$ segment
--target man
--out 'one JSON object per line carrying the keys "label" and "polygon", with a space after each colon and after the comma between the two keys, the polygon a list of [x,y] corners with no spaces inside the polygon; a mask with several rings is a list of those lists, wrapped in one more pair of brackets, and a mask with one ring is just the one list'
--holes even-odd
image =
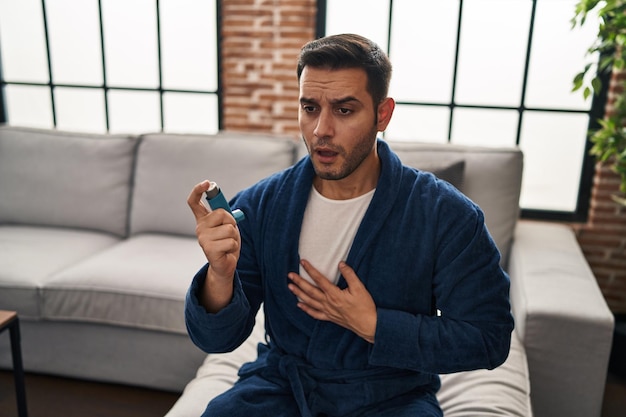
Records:
{"label": "man", "polygon": [[442,416],[435,394],[440,386],[438,374],[498,366],[507,358],[513,324],[508,298],[509,279],[499,266],[499,254],[485,227],[482,211],[453,187],[429,174],[404,166],[377,133],[386,130],[396,104],[387,95],[392,67],[386,55],[372,42],[360,36],[347,34],[318,39],[302,47],[297,69],[300,91],[299,125],[309,154],[293,167],[268,178],[235,196],[232,203],[247,215],[239,225],[225,210],[208,211],[201,198],[209,186],[208,180],[196,185],[187,200],[196,218],[198,239],[208,261],[194,279],[187,296],[186,321],[191,339],[206,352],[227,352],[237,347],[250,335],[258,308],[264,303],[268,344],[259,344],[259,359],[243,366],[235,386],[209,403],[204,416]]}

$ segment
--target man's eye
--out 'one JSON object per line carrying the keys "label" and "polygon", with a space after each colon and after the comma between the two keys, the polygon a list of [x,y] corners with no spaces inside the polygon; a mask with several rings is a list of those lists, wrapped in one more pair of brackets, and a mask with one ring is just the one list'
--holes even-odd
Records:
{"label": "man's eye", "polygon": [[307,105],[306,105],[302,107],[305,112],[310,113],[315,111],[315,106]]}
{"label": "man's eye", "polygon": [[337,112],[338,111],[341,115],[347,115],[352,113],[352,110],[348,108],[338,108]]}

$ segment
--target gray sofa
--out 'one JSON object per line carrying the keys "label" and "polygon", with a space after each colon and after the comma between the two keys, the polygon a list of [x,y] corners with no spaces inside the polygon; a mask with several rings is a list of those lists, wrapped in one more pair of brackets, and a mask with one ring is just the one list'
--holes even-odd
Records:
{"label": "gray sofa", "polygon": [[[205,261],[194,235],[194,220],[185,202],[192,185],[207,178],[219,183],[227,197],[271,173],[290,166],[303,154],[301,146],[292,138],[223,132],[215,135],[171,135],[158,133],[135,136],[82,134],[1,126],[0,131],[0,309],[17,310],[21,321],[24,365],[27,371],[149,387],[183,393],[167,417],[198,416],[211,397],[228,388],[236,378],[236,370],[243,362],[254,359],[256,342],[263,339],[262,311],[252,336],[236,351],[218,356],[199,351],[187,338],[183,317],[184,296],[191,279]],[[442,376],[443,385],[439,397],[446,416],[599,416],[614,321],[569,227],[557,224],[518,221],[518,204],[522,172],[522,155],[520,150],[479,148],[389,141],[406,164],[435,172],[452,182],[484,209],[488,226],[503,255],[503,264],[511,276],[511,297],[516,327],[507,363],[493,371],[476,371]],[[0,368],[11,368],[8,338],[0,338]]]}

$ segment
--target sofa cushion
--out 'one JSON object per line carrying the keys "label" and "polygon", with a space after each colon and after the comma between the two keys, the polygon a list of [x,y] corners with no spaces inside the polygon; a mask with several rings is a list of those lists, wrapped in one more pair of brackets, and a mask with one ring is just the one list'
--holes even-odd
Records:
{"label": "sofa cushion", "polygon": [[8,127],[0,127],[0,216],[0,223],[7,223],[70,227],[102,231],[121,236],[125,235],[128,221],[128,205],[136,139],[130,137],[72,133],[48,130]]}
{"label": "sofa cushion", "polygon": [[59,228],[9,225],[1,225],[0,230],[0,308],[18,311],[21,318],[40,318],[40,303],[39,294],[41,289],[52,275],[117,243],[120,239],[109,234]]}
{"label": "sofa cushion", "polygon": [[465,167],[462,188],[463,193],[481,207],[485,214],[485,220],[490,233],[502,255],[502,265],[506,267],[516,223],[519,216],[519,198],[521,189],[523,162],[523,154],[519,148],[492,148],[474,147],[450,144],[433,144],[410,142],[388,141],[391,147],[400,157],[404,164],[420,169],[420,165],[436,163],[434,161],[448,161],[452,159],[461,159],[465,161]]}
{"label": "sofa cushion", "polygon": [[465,161],[462,159],[449,159],[445,158],[441,161],[421,161],[414,166],[414,168],[432,173],[439,178],[444,180],[455,186],[458,190],[463,191],[463,185],[465,166]]}
{"label": "sofa cushion", "polygon": [[215,135],[190,135],[154,134],[143,136],[138,153],[131,216],[131,233],[156,232],[189,235],[195,235],[195,223],[194,218],[186,202],[193,186],[206,179],[217,182],[220,186],[226,198],[230,199],[240,190],[273,173],[288,167],[295,162],[296,144],[294,138],[240,133],[222,133]]}
{"label": "sofa cushion", "polygon": [[442,386],[437,396],[444,411],[444,417],[473,417],[477,416],[492,417],[498,416],[521,417],[532,416],[528,363],[524,348],[515,332],[513,331],[509,356],[503,365],[493,370],[479,370],[441,375]]}
{"label": "sofa cushion", "polygon": [[42,290],[42,316],[47,319],[104,323],[186,334],[183,311],[185,294],[195,273],[207,261],[195,238],[147,234],[132,237],[51,277]]}

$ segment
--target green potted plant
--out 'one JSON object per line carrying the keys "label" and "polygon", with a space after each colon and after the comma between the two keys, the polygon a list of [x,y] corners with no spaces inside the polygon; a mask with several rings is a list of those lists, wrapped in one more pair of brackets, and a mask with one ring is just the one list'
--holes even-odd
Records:
{"label": "green potted plant", "polygon": [[[595,67],[591,64],[587,64],[581,72],[575,75],[573,82],[573,91],[581,90],[585,99],[602,88],[600,74],[610,72],[614,75],[624,72],[626,68],[626,0],[581,0],[576,4],[575,15],[572,19],[572,27],[582,26],[585,22],[590,13],[597,13],[600,20],[597,38],[588,50],[588,54],[599,53],[601,58],[594,73]],[[618,203],[626,205],[626,138],[626,81],[622,81],[622,87],[614,89],[616,93],[612,111],[599,121],[600,127],[594,131],[590,132],[590,139],[592,143],[591,153],[602,163],[607,163],[620,177],[620,194],[613,197]]]}

